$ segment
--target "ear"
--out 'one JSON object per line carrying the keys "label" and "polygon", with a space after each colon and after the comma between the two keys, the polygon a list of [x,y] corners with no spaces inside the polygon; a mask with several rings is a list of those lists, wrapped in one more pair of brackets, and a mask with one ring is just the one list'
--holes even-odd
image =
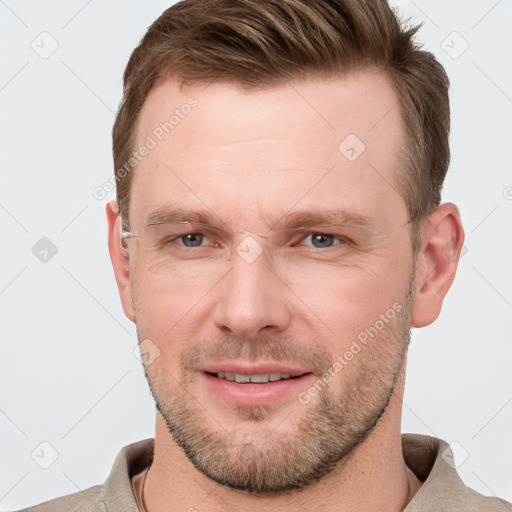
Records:
{"label": "ear", "polygon": [[130,277],[129,273],[128,256],[124,249],[121,236],[121,218],[117,201],[109,201],[106,206],[106,210],[108,226],[108,241],[109,251],[122,304],[125,315],[133,322],[135,318]]}
{"label": "ear", "polygon": [[447,203],[441,205],[433,211],[423,226],[421,235],[422,247],[416,258],[415,301],[411,316],[411,327],[423,327],[432,323],[439,316],[444,298],[454,280],[464,240],[464,232],[458,208],[453,204]]}

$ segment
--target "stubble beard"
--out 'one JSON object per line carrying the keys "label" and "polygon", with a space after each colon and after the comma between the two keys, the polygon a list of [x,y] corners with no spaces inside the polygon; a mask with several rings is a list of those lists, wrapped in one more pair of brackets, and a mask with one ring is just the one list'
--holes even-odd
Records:
{"label": "stubble beard", "polygon": [[[192,367],[201,357],[199,344],[181,360],[182,378],[177,385],[176,380],[165,378],[166,370],[157,371],[145,366],[145,372],[157,409],[165,420],[169,433],[195,467],[205,475],[219,484],[255,495],[276,496],[305,486],[319,480],[335,468],[346,462],[357,447],[365,441],[386,410],[400,375],[404,370],[410,336],[410,317],[414,296],[413,288],[414,272],[410,276],[407,293],[401,303],[403,307],[396,317],[365,345],[349,364],[355,366],[339,397],[334,396],[329,385],[319,392],[316,401],[309,402],[307,412],[302,414],[303,405],[298,402],[296,406],[301,416],[293,432],[268,425],[272,412],[272,406],[232,407],[240,423],[231,422],[228,428],[218,422],[207,412],[208,404],[200,404],[189,392],[193,374]],[[252,360],[274,360],[291,361],[279,354],[296,355],[296,348],[286,344],[285,340],[267,337],[254,341],[245,341],[228,335],[220,345],[217,352],[233,356],[246,352]],[[323,371],[333,364],[317,347],[311,356]],[[342,370],[332,380],[344,379],[346,370]],[[242,438],[239,434],[241,429],[250,433]],[[139,341],[145,338],[139,329]]]}

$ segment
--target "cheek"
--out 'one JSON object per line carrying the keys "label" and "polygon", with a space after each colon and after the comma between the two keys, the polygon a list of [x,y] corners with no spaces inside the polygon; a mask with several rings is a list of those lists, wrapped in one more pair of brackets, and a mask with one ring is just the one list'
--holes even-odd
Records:
{"label": "cheek", "polygon": [[404,300],[409,276],[406,263],[393,263],[398,261],[387,255],[368,265],[355,269],[341,269],[336,279],[329,282],[320,282],[314,286],[297,290],[296,294],[302,299],[303,303],[300,308],[303,313],[303,318],[309,318],[309,327],[313,337],[323,331],[332,342],[332,352],[340,351],[361,333],[366,328],[370,327],[398,303],[402,304]]}
{"label": "cheek", "polygon": [[162,294],[161,286],[153,284],[150,279],[141,279],[136,291],[135,313],[141,352],[149,352],[151,359],[151,364],[147,365],[145,370],[151,382],[162,390],[174,389],[182,376],[180,363],[186,343],[194,336],[193,329],[187,328],[192,313],[178,290],[168,290]]}
{"label": "cheek", "polygon": [[141,269],[134,269],[131,275],[136,317],[136,321],[140,335],[153,340],[162,346],[162,350],[167,350],[170,345],[176,348],[178,344],[197,336],[199,332],[197,328],[198,322],[204,325],[206,313],[205,307],[209,302],[208,289],[196,280],[163,280],[155,277]]}

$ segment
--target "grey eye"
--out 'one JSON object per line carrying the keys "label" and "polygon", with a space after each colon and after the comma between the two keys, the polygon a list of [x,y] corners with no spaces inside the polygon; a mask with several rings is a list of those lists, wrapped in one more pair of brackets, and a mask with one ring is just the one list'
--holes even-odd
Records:
{"label": "grey eye", "polygon": [[311,237],[312,245],[319,248],[323,248],[332,246],[334,242],[334,237],[333,235],[317,233],[318,234],[312,234]]}
{"label": "grey eye", "polygon": [[201,245],[203,241],[203,235],[198,233],[190,233],[192,234],[182,235],[181,239],[184,245],[188,247],[196,247]]}

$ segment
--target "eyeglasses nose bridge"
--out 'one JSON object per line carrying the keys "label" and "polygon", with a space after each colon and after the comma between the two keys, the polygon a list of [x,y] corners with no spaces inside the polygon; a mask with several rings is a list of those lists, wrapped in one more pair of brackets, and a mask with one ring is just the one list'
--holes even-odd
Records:
{"label": "eyeglasses nose bridge", "polygon": [[259,233],[246,231],[239,231],[239,234],[250,235],[254,235],[267,240],[270,240],[270,236]]}

